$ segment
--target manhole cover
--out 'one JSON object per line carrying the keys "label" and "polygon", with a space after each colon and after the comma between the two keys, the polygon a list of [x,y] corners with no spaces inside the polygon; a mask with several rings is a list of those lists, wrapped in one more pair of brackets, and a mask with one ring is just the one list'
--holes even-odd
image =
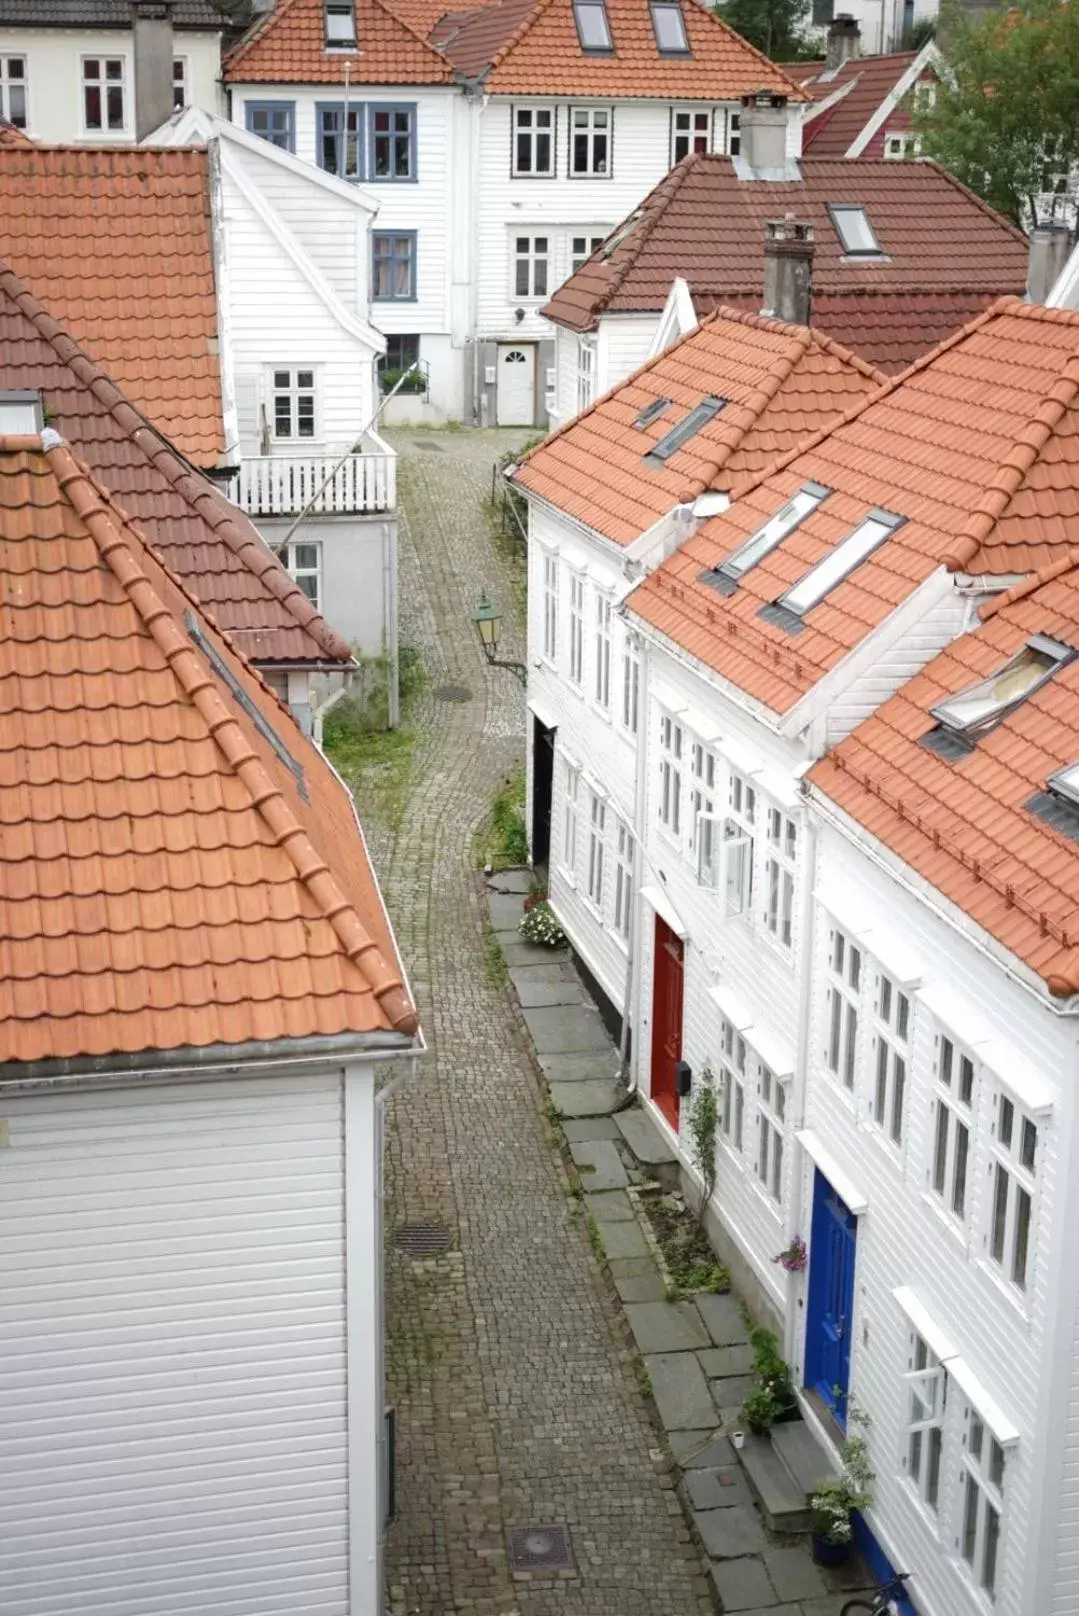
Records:
{"label": "manhole cover", "polygon": [[574,1572],[574,1564],[569,1529],[564,1525],[533,1525],[514,1529],[509,1532],[509,1557],[511,1570],[518,1572]]}
{"label": "manhole cover", "polygon": [[450,1248],[452,1238],[451,1232],[442,1226],[431,1224],[411,1224],[400,1226],[396,1233],[397,1246],[410,1257],[418,1258],[443,1254]]}
{"label": "manhole cover", "polygon": [[412,440],[414,447],[425,451],[440,452],[444,452],[444,446],[436,442],[428,440]]}
{"label": "manhole cover", "polygon": [[448,684],[437,688],[435,692],[436,699],[442,702],[458,704],[466,703],[472,699],[472,692],[468,688],[461,685]]}

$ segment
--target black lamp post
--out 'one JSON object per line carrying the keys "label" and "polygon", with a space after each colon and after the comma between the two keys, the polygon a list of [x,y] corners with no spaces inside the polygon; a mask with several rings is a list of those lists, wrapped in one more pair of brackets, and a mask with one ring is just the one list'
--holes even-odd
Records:
{"label": "black lamp post", "polygon": [[527,684],[527,670],[525,665],[519,662],[502,660],[497,657],[502,621],[501,615],[484,592],[473,618],[485,657],[490,666],[507,669],[515,673],[523,687]]}

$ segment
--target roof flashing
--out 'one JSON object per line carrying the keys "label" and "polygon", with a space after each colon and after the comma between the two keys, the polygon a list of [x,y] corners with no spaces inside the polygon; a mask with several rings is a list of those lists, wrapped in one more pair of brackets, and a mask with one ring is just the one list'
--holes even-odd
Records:
{"label": "roof flashing", "polygon": [[726,407],[728,400],[715,395],[708,395],[692,408],[642,457],[646,464],[663,468],[669,459],[688,442]]}
{"label": "roof flashing", "polygon": [[191,639],[203,654],[212,669],[280,760],[295,778],[300,797],[306,802],[310,800],[302,764],[294,757],[238,679],[204,633],[193,612],[187,609],[184,614],[184,625]]}
{"label": "roof flashing", "polygon": [[670,400],[664,397],[653,400],[639,412],[633,423],[635,429],[642,430],[661,416],[670,405]]}

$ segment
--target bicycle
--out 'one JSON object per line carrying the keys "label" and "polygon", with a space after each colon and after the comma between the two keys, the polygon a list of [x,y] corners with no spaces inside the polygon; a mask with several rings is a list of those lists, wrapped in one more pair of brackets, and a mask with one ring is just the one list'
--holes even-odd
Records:
{"label": "bicycle", "polygon": [[855,1598],[845,1603],[841,1609],[840,1616],[893,1616],[896,1608],[891,1602],[893,1598],[903,1598],[905,1593],[904,1585],[910,1575],[909,1573],[897,1573],[884,1584],[877,1587],[874,1594],[872,1604],[863,1598]]}

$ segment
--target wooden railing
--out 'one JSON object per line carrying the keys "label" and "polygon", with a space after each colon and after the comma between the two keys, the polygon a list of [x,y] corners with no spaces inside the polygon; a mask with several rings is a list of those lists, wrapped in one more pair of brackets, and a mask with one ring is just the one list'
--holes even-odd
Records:
{"label": "wooden railing", "polygon": [[313,499],[312,514],[352,514],[393,510],[396,503],[396,455],[386,446],[385,451],[351,455],[333,472],[338,456],[257,456],[244,458],[230,491],[232,499],[250,516],[297,515]]}

